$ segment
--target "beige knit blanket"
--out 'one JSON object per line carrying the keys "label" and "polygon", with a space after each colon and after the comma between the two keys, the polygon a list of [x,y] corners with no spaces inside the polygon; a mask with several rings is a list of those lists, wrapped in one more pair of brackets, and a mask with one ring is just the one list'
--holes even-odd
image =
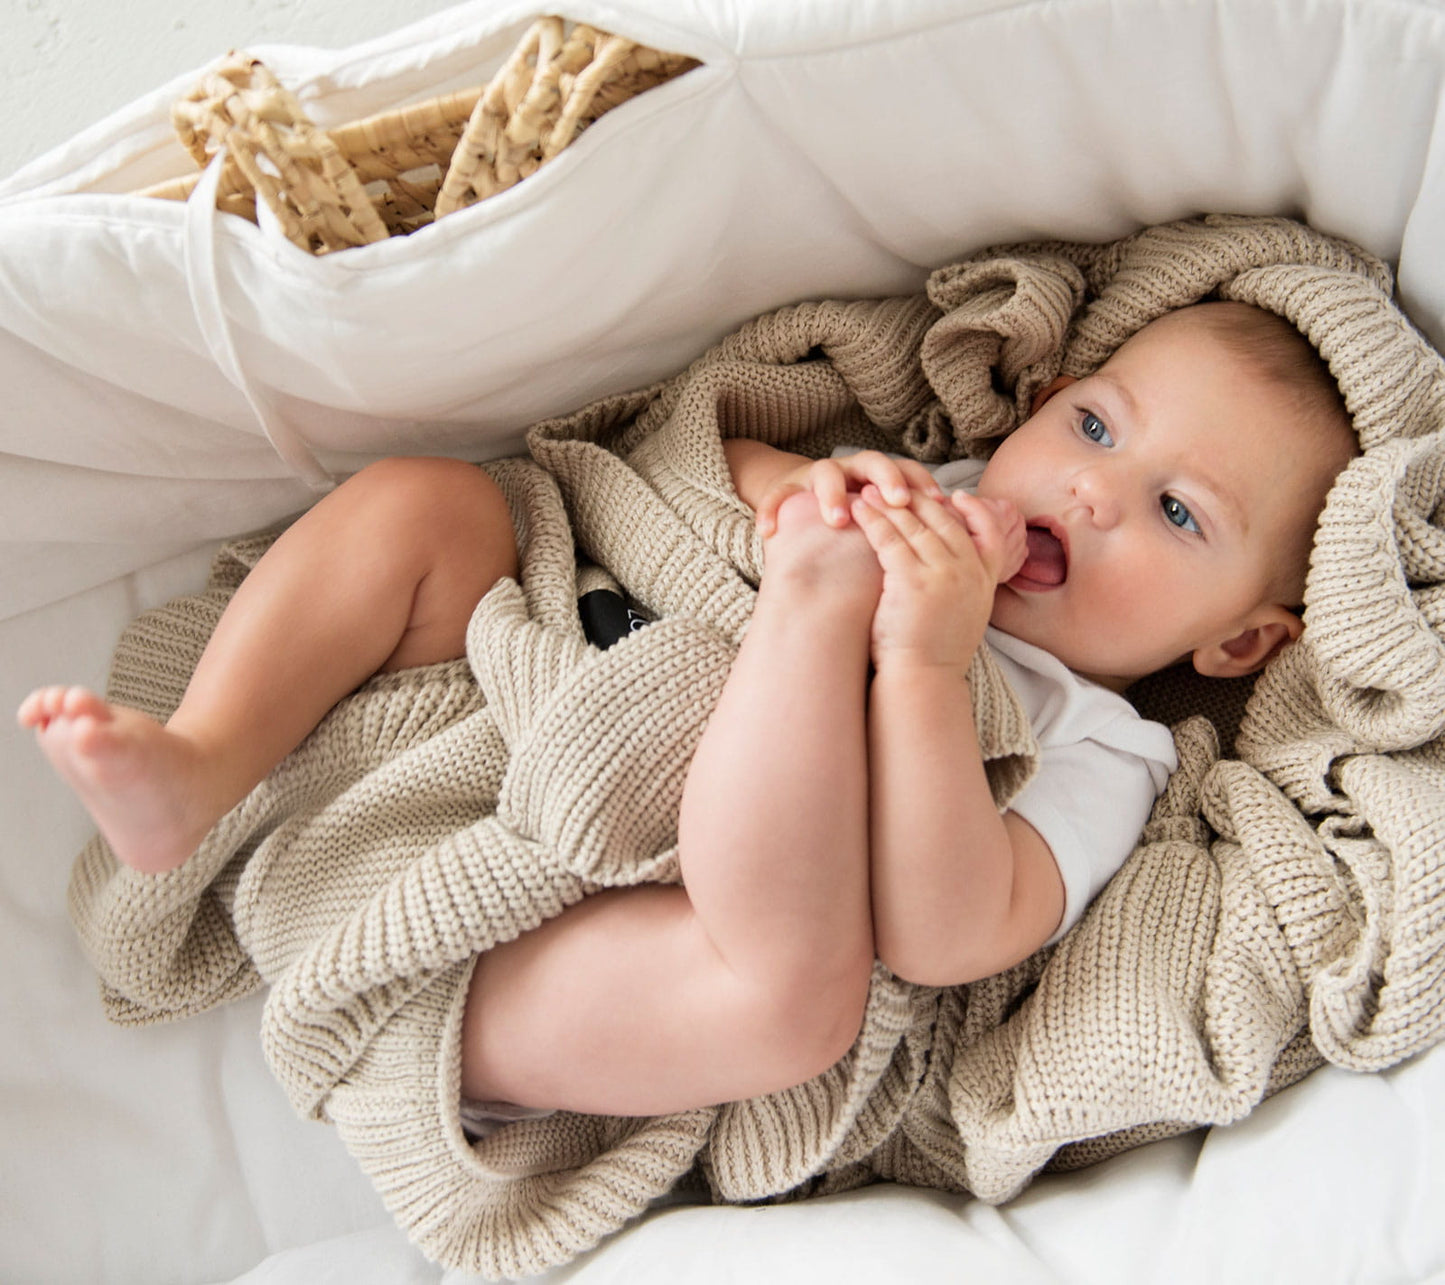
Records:
{"label": "beige knit blanket", "polygon": [[[1388,270],[1361,251],[1279,219],[1217,219],[1164,226],[1107,246],[1048,244],[995,249],[933,275],[926,296],[789,307],[745,326],[675,379],[534,428],[530,460],[489,465],[513,505],[524,568],[477,607],[464,662],[376,678],[338,708],[175,872],[151,878],[119,868],[98,839],[79,856],[71,890],[72,918],[101,975],[108,1015],[131,1024],[184,1016],[268,985],[262,1036],[272,1068],[299,1111],[333,1122],[406,1231],[439,1262],[492,1275],[529,1275],[595,1244],[690,1172],[701,1173],[716,1200],[741,1201],[836,1190],[882,1177],[1007,1200],[1043,1168],[1083,1165],[1153,1137],[1236,1119],[1325,1060],[1361,1070],[1390,1066],[1440,1038],[1445,1006],[1445,367],[1391,303]],[[564,1115],[518,1123],[473,1146],[458,1127],[459,1027],[471,960],[600,887],[677,878],[675,818],[688,762],[747,623],[761,566],[750,514],[733,493],[719,439],[742,434],[815,454],[842,442],[903,448],[926,460],[985,452],[1057,373],[1087,374],[1152,317],[1216,291],[1274,308],[1310,335],[1339,379],[1365,449],[1329,497],[1310,574],[1305,635],[1260,678],[1227,761],[1204,718],[1176,728],[1182,764],[1129,861],[1062,944],[995,978],[947,991],[904,985],[878,967],[861,1035],[847,1058],[813,1082],[764,1098],[651,1119]],[[162,716],[174,705],[222,605],[266,541],[228,547],[206,593],[142,617],[115,657],[111,696]],[[1026,780],[1036,747],[1012,695],[984,655],[973,670],[980,735],[1000,802]],[[604,652],[585,643],[575,604],[603,568],[657,620]]]}

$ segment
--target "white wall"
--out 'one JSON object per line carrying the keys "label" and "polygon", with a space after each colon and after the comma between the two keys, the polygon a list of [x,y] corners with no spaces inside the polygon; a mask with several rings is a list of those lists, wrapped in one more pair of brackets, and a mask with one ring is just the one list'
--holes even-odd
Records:
{"label": "white wall", "polygon": [[450,6],[455,0],[0,0],[0,176],[8,175],[28,161],[140,95],[230,49],[268,41],[339,48],[376,36]]}

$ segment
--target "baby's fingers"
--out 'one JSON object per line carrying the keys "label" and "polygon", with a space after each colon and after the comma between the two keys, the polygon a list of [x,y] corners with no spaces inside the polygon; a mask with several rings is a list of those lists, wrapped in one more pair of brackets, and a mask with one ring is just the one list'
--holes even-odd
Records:
{"label": "baby's fingers", "polygon": [[825,523],[832,527],[847,526],[849,519],[849,475],[839,460],[822,459],[815,462],[809,470],[808,483],[816,499]]}
{"label": "baby's fingers", "polygon": [[778,512],[784,502],[793,494],[804,489],[798,482],[785,481],[771,488],[759,502],[755,511],[755,522],[758,531],[765,539],[776,532]]}
{"label": "baby's fingers", "polygon": [[912,460],[896,460],[878,451],[864,451],[835,461],[859,489],[870,484],[876,488],[884,503],[892,507],[905,507],[910,503],[914,493],[940,498],[943,493],[926,468]]}
{"label": "baby's fingers", "polygon": [[1011,501],[974,496],[959,491],[950,497],[954,508],[973,542],[982,562],[996,581],[1002,583],[1017,574],[1027,555],[1026,529],[1020,510]]}
{"label": "baby's fingers", "polygon": [[901,569],[907,563],[922,565],[937,564],[971,548],[969,539],[960,521],[942,505],[926,497],[915,497],[915,503],[907,507],[888,507],[876,487],[865,486],[854,506],[854,517],[864,531],[886,571],[891,567]]}
{"label": "baby's fingers", "polygon": [[943,500],[944,491],[930,471],[922,464],[913,460],[906,459],[895,461],[908,485],[916,492],[936,500]]}
{"label": "baby's fingers", "polygon": [[900,558],[917,561],[907,538],[895,518],[910,512],[906,509],[894,509],[887,506],[875,490],[866,490],[854,500],[851,507],[852,517],[864,534],[886,572],[900,566]]}

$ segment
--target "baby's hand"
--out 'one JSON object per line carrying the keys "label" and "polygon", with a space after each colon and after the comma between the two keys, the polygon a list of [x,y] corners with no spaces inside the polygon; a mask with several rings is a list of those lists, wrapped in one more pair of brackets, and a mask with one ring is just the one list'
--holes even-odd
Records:
{"label": "baby's hand", "polygon": [[1011,579],[1020,571],[1027,557],[1027,530],[1021,510],[1009,500],[980,497],[959,491],[950,495],[948,499],[973,541],[976,551],[993,581],[994,587]]}
{"label": "baby's hand", "polygon": [[866,486],[853,505],[853,514],[877,556],[884,573],[883,591],[874,619],[872,642],[874,666],[899,662],[966,669],[983,637],[998,585],[1015,575],[1026,558],[1027,546],[1023,516],[1012,503],[957,493],[942,500],[917,495],[906,509],[886,505],[875,489]]}
{"label": "baby's hand", "polygon": [[896,507],[906,507],[915,493],[941,499],[943,493],[926,468],[913,460],[895,460],[880,452],[869,450],[848,456],[811,461],[786,473],[776,480],[757,506],[756,519],[759,531],[766,537],[776,532],[778,510],[789,496],[801,491],[812,492],[825,523],[834,529],[848,526],[850,519],[850,495],[855,495],[870,483],[875,487],[885,504]]}

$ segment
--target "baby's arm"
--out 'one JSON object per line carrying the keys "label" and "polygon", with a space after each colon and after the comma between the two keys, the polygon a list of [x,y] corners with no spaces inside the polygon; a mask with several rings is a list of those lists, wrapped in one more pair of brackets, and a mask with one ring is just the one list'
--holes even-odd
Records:
{"label": "baby's arm", "polygon": [[884,567],[884,589],[873,627],[874,678],[869,711],[873,910],[876,947],[883,962],[906,981],[947,986],[994,974],[1028,956],[1048,939],[1059,923],[1064,905],[1063,883],[1048,845],[1020,816],[998,813],[984,771],[966,673],[983,636],[997,585],[1016,571],[1025,551],[1022,520],[1012,506],[960,495],[942,503],[920,497],[907,509],[887,508],[866,490],[853,511]]}
{"label": "baby's arm", "polygon": [[466,1096],[593,1112],[632,1114],[680,1110],[781,1089],[823,1071],[849,1049],[861,1023],[873,961],[868,885],[865,697],[871,620],[881,581],[877,560],[861,532],[825,529],[810,497],[783,505],[778,534],[768,542],[765,576],[746,637],[689,770],[679,816],[679,848],[685,887],[656,886],[600,892],[516,940],[482,955],[475,969],[463,1033],[463,1089]]}

